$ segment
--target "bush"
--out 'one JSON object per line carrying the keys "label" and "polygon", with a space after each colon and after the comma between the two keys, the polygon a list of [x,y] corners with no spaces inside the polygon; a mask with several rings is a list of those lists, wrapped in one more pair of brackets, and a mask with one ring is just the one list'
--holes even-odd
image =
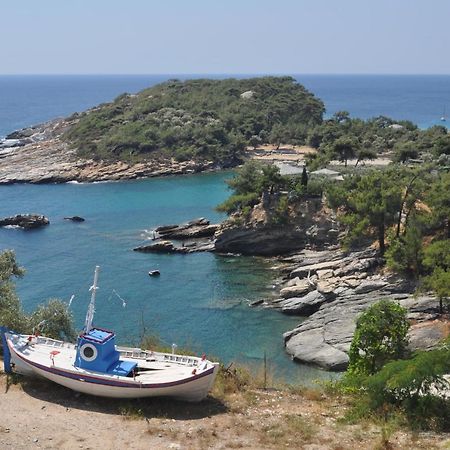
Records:
{"label": "bush", "polygon": [[364,384],[369,400],[369,406],[372,411],[379,412],[390,407],[400,407],[413,425],[425,428],[444,430],[450,430],[450,405],[449,401],[437,395],[440,389],[448,389],[450,383],[442,376],[450,371],[450,351],[444,348],[425,352],[418,352],[411,360],[402,360],[389,362],[377,373],[367,378]]}
{"label": "bush", "polygon": [[40,304],[30,317],[30,327],[36,327],[40,324],[39,328],[40,332],[46,336],[56,339],[74,340],[76,336],[76,332],[74,328],[72,312],[68,309],[68,305],[59,299],[51,299],[45,304]]}
{"label": "bush", "polygon": [[39,329],[47,336],[58,339],[62,337],[70,340],[76,336],[73,323],[73,317],[66,304],[60,300],[54,299],[50,300],[47,304],[41,305],[29,316],[24,313],[19,299],[16,294],[12,278],[23,276],[24,270],[17,265],[14,252],[8,250],[0,253],[0,326],[4,326],[20,333],[32,333],[33,327],[37,327],[40,323]]}
{"label": "bush", "polygon": [[404,357],[407,353],[407,345],[408,343],[407,334],[409,327],[409,323],[406,318],[406,309],[394,302],[387,300],[381,300],[370,307],[358,318],[355,333],[351,345],[349,353],[349,366],[347,372],[350,376],[360,375],[364,376],[373,374],[380,370],[388,361]]}

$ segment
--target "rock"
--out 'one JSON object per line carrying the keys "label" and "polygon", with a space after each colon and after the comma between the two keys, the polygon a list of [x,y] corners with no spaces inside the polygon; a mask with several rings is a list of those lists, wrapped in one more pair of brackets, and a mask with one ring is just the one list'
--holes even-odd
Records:
{"label": "rock", "polygon": [[[395,294],[399,296],[407,295],[407,297],[400,300],[395,300],[393,295],[386,292],[372,292],[359,295],[353,294],[347,297],[338,296],[335,300],[322,302],[319,309],[294,329],[285,333],[284,336],[286,351],[297,360],[305,363],[317,365],[328,370],[344,370],[348,361],[348,353],[356,324],[356,320],[362,312],[374,303],[382,299],[390,299],[410,308],[410,314],[419,315],[428,315],[432,302],[437,307],[437,299],[425,296],[415,298],[411,295],[405,294]],[[410,335],[412,349],[428,349],[433,347],[444,337],[450,333],[450,324],[436,321],[436,325],[429,325],[430,321],[412,325]]]}
{"label": "rock", "polygon": [[58,119],[10,134],[7,140],[0,142],[0,147],[5,149],[0,152],[0,184],[25,183],[63,183],[71,181],[86,182],[116,180],[127,180],[145,177],[164,176],[178,174],[194,173],[216,169],[216,164],[212,161],[199,162],[195,161],[178,162],[171,158],[153,160],[132,164],[128,164],[121,161],[111,162],[80,158],[77,153],[62,137],[63,133],[80,119],[74,115],[66,119]]}
{"label": "rock", "polygon": [[64,220],[70,220],[76,222],[84,222],[85,220],[85,219],[79,216],[72,216],[70,217],[64,217]]}
{"label": "rock", "polygon": [[314,289],[314,286],[312,286],[305,280],[303,280],[297,284],[281,289],[280,294],[282,298],[288,299],[294,297],[298,297],[303,295]]}
{"label": "rock", "polygon": [[218,224],[213,224],[211,225],[209,221],[203,218],[199,218],[182,225],[168,225],[157,227],[154,231],[165,239],[182,240],[200,238],[213,237],[219,226]]}
{"label": "rock", "polygon": [[336,278],[330,278],[320,279],[320,277],[317,283],[317,291],[323,295],[327,297],[334,296],[334,292],[335,290],[338,286],[339,280]]}
{"label": "rock", "polygon": [[164,234],[166,232],[170,231],[179,227],[179,225],[175,224],[173,225],[166,225],[157,227],[154,231],[158,233]]}
{"label": "rock", "polygon": [[331,270],[336,269],[342,265],[342,260],[337,260],[333,261],[329,261],[321,262],[316,264],[306,265],[299,267],[291,272],[290,277],[304,277],[310,274],[315,274],[319,271],[323,272],[325,270]]}
{"label": "rock", "polygon": [[243,225],[236,225],[242,222],[241,216],[233,217],[219,228],[215,236],[215,250],[220,253],[234,253],[250,255],[272,256],[290,253],[295,250],[304,249],[307,245],[316,248],[322,248],[326,245],[336,244],[336,238],[328,232],[334,226],[333,215],[329,211],[325,212],[321,198],[309,198],[299,204],[289,223],[282,226],[275,224],[275,213],[279,198],[279,193],[271,194],[267,192],[262,197],[261,202],[254,206],[248,219]]}
{"label": "rock", "polygon": [[355,289],[355,293],[358,294],[362,294],[370,292],[377,290],[383,289],[388,283],[384,281],[380,280],[375,280],[371,279],[373,280],[365,280],[360,283]]}
{"label": "rock", "polygon": [[427,322],[412,325],[408,333],[409,339],[409,347],[412,351],[421,350],[430,350],[437,347],[438,343],[450,335],[450,321],[434,320]]}
{"label": "rock", "polygon": [[168,241],[162,241],[148,245],[140,246],[133,249],[135,251],[147,253],[173,253],[177,252],[177,250],[174,246],[172,242]]}
{"label": "rock", "polygon": [[5,218],[0,220],[0,227],[7,226],[15,226],[20,227],[24,229],[33,229],[41,227],[49,224],[50,223],[48,218],[42,215],[30,214],[20,214],[14,216]]}
{"label": "rock", "polygon": [[307,362],[332,371],[344,371],[348,364],[348,357],[346,353],[324,342],[322,330],[318,329],[312,329],[300,335],[295,336],[288,341],[286,345],[286,352],[294,357],[293,358],[301,362]]}
{"label": "rock", "polygon": [[264,303],[264,299],[260,299],[256,300],[252,302],[250,302],[249,306],[253,307],[256,306],[260,305]]}
{"label": "rock", "polygon": [[316,290],[311,292],[300,298],[291,298],[286,300],[280,304],[283,313],[303,316],[307,316],[316,312],[323,303],[327,301],[326,297],[320,293]]}

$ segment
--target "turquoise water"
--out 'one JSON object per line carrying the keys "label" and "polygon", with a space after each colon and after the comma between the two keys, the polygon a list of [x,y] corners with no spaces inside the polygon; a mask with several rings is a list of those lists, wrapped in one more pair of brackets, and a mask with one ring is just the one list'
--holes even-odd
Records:
{"label": "turquoise water", "polygon": [[[27,232],[17,229],[0,229],[0,249],[13,248],[19,261],[27,270],[25,277],[17,283],[19,295],[28,311],[52,296],[67,300],[75,293],[72,309],[78,328],[82,326],[89,298],[88,288],[92,283],[94,265],[101,265],[101,270],[96,319],[96,324],[116,330],[122,343],[137,343],[144,327],[148,333],[158,335],[168,344],[174,343],[216,356],[227,362],[238,361],[257,368],[261,366],[264,350],[276,375],[294,382],[327,375],[320,371],[293,363],[283,351],[282,333],[298,324],[299,320],[274,311],[248,307],[248,302],[273,296],[271,261],[250,257],[227,257],[206,253],[183,255],[158,255],[133,252],[132,248],[150,238],[147,231],[161,224],[178,223],[203,216],[214,222],[224,218],[213,210],[228,194],[224,180],[230,173],[196,175],[115,183],[45,185],[17,185],[0,187],[0,217],[22,212],[39,212],[50,218],[51,223],[48,227]],[[82,223],[73,223],[62,218],[69,215],[79,215],[87,219]],[[157,268],[162,272],[159,278],[150,278],[147,272]],[[128,303],[124,309],[114,290]]]}

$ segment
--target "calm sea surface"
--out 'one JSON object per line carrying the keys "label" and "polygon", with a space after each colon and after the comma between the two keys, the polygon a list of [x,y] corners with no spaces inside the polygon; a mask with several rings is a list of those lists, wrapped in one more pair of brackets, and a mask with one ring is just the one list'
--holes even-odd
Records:
{"label": "calm sea surface", "polygon": [[[52,224],[44,229],[28,232],[12,229],[0,229],[0,249],[11,248],[15,250],[19,261],[27,270],[26,276],[17,283],[19,293],[27,311],[48,298],[57,297],[67,300],[75,293],[72,309],[78,326],[82,325],[89,297],[88,291],[96,263],[102,267],[96,319],[98,324],[116,329],[123,343],[136,343],[143,330],[159,335],[169,346],[172,342],[217,356],[227,362],[235,360],[260,368],[265,350],[275,374],[295,383],[327,375],[320,371],[291,362],[283,350],[282,333],[298,325],[299,319],[285,316],[277,312],[247,307],[250,301],[273,296],[271,262],[263,259],[243,257],[222,257],[205,253],[189,255],[149,255],[132,252],[132,248],[149,238],[148,230],[162,224],[177,223],[204,216],[215,222],[223,219],[213,208],[229,195],[224,180],[230,173],[185,176],[117,183],[0,186],[0,217],[23,212],[38,212],[48,216]],[[450,105],[450,76],[315,76],[309,75],[295,77],[325,102],[328,114],[347,109],[352,116],[366,118],[382,114],[415,122],[424,127],[438,123],[446,105]],[[0,76],[0,137],[19,128],[73,113],[112,99],[124,92],[136,92],[172,76]],[[85,223],[74,223],[62,220],[66,215],[79,215],[87,218]],[[157,268],[162,272],[160,278],[148,278],[147,271]],[[125,309],[118,295],[127,301]]]}

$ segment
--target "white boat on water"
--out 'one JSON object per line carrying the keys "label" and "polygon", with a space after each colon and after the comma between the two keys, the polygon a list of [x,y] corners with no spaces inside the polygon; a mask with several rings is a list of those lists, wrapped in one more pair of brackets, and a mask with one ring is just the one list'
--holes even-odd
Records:
{"label": "white boat on water", "polygon": [[98,267],[96,267],[91,299],[83,332],[79,335],[76,344],[53,339],[35,334],[31,335],[19,334],[4,328],[0,328],[4,350],[4,361],[5,371],[34,376],[40,376],[79,392],[98,396],[122,398],[131,398],[167,396],[190,401],[199,401],[206,397],[214,382],[218,369],[218,363],[211,362],[204,358],[115,346],[115,332],[91,325],[95,309],[95,294],[97,289]]}

